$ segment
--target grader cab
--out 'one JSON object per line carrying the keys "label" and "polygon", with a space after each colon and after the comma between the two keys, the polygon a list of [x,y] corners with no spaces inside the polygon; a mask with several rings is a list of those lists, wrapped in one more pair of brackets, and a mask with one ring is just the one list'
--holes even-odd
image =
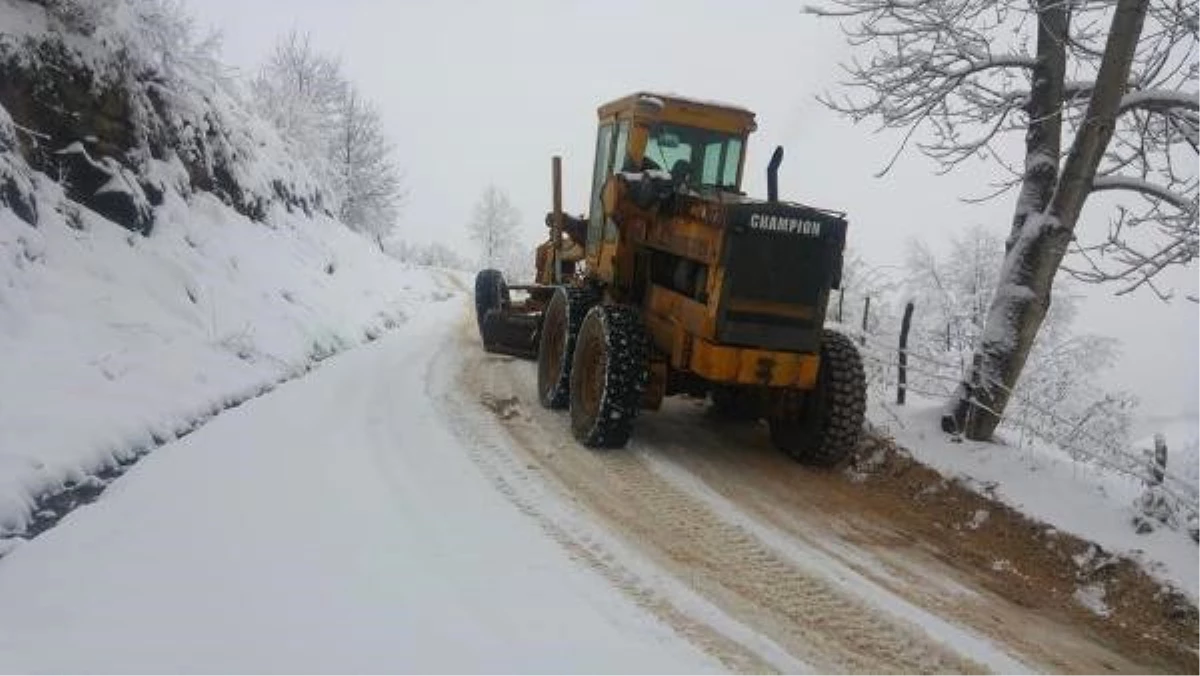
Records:
{"label": "grader cab", "polygon": [[[857,349],[845,336],[824,327],[828,295],[839,286],[847,225],[842,213],[779,200],[776,177],[783,150],[777,147],[768,168],[768,198],[750,198],[742,192],[747,138],[756,129],[755,114],[739,107],[658,94],[636,93],[600,106],[588,215],[578,219],[565,214],[561,205],[561,162],[553,158],[553,208],[546,218],[551,237],[536,252],[535,284],[509,288],[499,271],[485,270],[477,274],[475,294],[477,318],[485,350],[538,359],[538,395],[543,407],[569,409],[574,436],[587,447],[620,447],[627,443],[640,410],[659,408],[664,397],[680,394],[711,397],[716,408],[733,417],[767,420],[773,443],[800,461],[818,465],[837,464],[858,443],[865,410],[865,378]],[[512,291],[525,297],[514,303]]]}

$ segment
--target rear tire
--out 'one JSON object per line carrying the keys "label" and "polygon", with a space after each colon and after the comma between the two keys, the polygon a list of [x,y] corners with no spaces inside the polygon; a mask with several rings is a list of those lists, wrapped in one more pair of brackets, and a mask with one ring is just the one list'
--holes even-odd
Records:
{"label": "rear tire", "polygon": [[631,436],[633,423],[640,410],[642,397],[648,378],[648,347],[640,315],[634,307],[620,305],[597,305],[588,312],[579,331],[570,379],[570,414],[573,434],[580,443],[591,448],[622,448]]}
{"label": "rear tire", "polygon": [[591,289],[563,286],[555,290],[543,315],[538,350],[538,388],[539,400],[544,407],[550,409],[564,409],[569,403],[571,370],[576,340],[580,327],[589,308],[597,302],[598,295]]}
{"label": "rear tire", "polygon": [[484,324],[488,313],[494,311],[501,312],[510,305],[511,300],[508,288],[500,271],[493,269],[486,269],[477,273],[475,280],[475,289],[474,296],[478,331],[486,349],[491,350],[484,329]]}
{"label": "rear tire", "polygon": [[830,330],[825,330],[821,347],[821,361],[815,388],[809,392],[786,392],[776,404],[773,417],[768,421],[772,443],[803,464],[825,467],[834,466],[848,457],[858,444],[861,437],[866,405],[866,382],[860,355],[854,343],[844,335]]}

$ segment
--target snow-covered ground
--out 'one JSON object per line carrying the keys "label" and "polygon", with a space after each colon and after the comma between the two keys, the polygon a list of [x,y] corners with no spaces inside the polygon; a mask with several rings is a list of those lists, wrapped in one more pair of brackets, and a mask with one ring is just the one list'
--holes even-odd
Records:
{"label": "snow-covered ground", "polygon": [[[395,329],[380,340],[331,358],[310,374],[218,417],[186,438],[164,445],[139,463],[96,502],[76,510],[55,527],[0,559],[0,671],[257,672],[377,671],[574,673],[583,672],[716,672],[729,670],[649,611],[656,604],[621,591],[601,566],[586,566],[479,465],[479,455],[503,456],[499,448],[478,447],[454,426],[492,418],[473,391],[447,401],[441,393],[455,390],[459,370],[439,365],[438,355],[457,355],[466,293],[437,292],[440,285],[457,286],[450,275],[410,270],[432,290]],[[838,603],[828,610],[862,619],[869,649],[908,655],[930,641],[989,665],[1016,663],[1003,646],[886,597],[859,605]],[[858,598],[865,586],[830,559],[799,550],[796,556]],[[891,646],[897,615],[919,631],[903,649]],[[736,521],[733,531],[718,525],[715,532],[746,543],[762,526]],[[780,650],[762,636],[739,637],[765,657]],[[826,592],[812,580],[799,589],[819,601]],[[737,511],[717,504],[714,510],[728,518]],[[662,573],[644,573],[638,584],[648,584]],[[839,615],[834,623],[844,631],[848,619]],[[714,622],[711,607],[699,615]],[[500,434],[485,443],[505,444]]]}
{"label": "snow-covered ground", "polygon": [[[1110,551],[1127,555],[1142,564],[1147,571],[1174,585],[1195,603],[1200,585],[1197,576],[1200,554],[1196,544],[1183,529],[1158,528],[1142,535],[1134,530],[1135,502],[1146,489],[1140,480],[1100,468],[1085,461],[1074,461],[1061,450],[1035,444],[1021,447],[965,441],[953,442],[939,428],[944,402],[911,395],[905,407],[883,402],[876,396],[870,401],[868,416],[876,429],[891,436],[914,457],[948,477],[962,479],[975,490],[998,499],[1030,517],[1093,542]],[[1175,473],[1194,472],[1196,430],[1184,421],[1164,433],[1181,440],[1175,462],[1169,469]]]}
{"label": "snow-covered ground", "polygon": [[0,426],[0,536],[24,531],[34,511],[34,498],[172,437],[230,402],[252,396],[267,386],[304,370],[314,359],[366,341],[407,320],[427,299],[445,296],[426,271],[415,271],[379,254],[370,243],[331,219],[276,212],[266,224],[252,223],[206,193],[196,193],[187,204],[169,191],[151,237],[138,236],[64,199],[58,186],[41,177],[38,194],[42,205],[59,205],[59,211],[44,208],[37,228],[20,220],[8,209],[0,208]]}
{"label": "snow-covered ground", "polygon": [[[451,342],[466,306],[467,275],[404,266],[333,220],[277,211],[255,224],[208,194],[166,195],[151,236],[135,235],[64,198],[58,185],[36,176],[38,203],[44,206],[36,228],[0,207],[0,579],[0,671],[710,671],[728,669],[560,546],[474,462],[478,455],[430,396],[453,387],[428,357]],[[1166,528],[1138,536],[1129,524],[1141,485],[1098,472],[1046,449],[948,443],[937,429],[938,402],[915,400],[902,410],[873,405],[872,420],[928,464],[990,492],[1027,514],[1121,552],[1132,554],[1196,599],[1197,550],[1186,534]],[[102,495],[32,541],[18,537],[36,516],[38,498],[157,447]],[[1195,442],[1174,442],[1191,424],[1165,425],[1177,474],[1195,467]],[[198,426],[220,410],[308,370],[315,361],[350,348],[307,375]],[[735,633],[761,657],[779,649],[739,625]],[[878,600],[868,600],[864,626],[875,626]],[[1104,611],[1103,598],[1083,592],[1080,601]],[[973,643],[951,637],[951,652],[969,650]]]}
{"label": "snow-covered ground", "polygon": [[63,523],[3,558],[0,568],[0,672],[417,672],[436,673],[715,672],[723,669],[613,589],[600,575],[578,564],[488,483],[426,397],[427,364],[462,315],[460,299],[426,304],[392,335],[332,359],[312,373],[218,418],[192,435],[158,450],[137,465],[98,502],[73,512]]}
{"label": "snow-covered ground", "polygon": [[[152,444],[163,443],[93,503],[78,509],[31,542],[9,537],[0,572],[0,671],[202,671],[713,672],[728,668],[554,540],[476,462],[478,454],[435,401],[455,374],[430,366],[461,328],[469,276],[403,266],[333,221],[275,213],[267,225],[252,223],[200,193],[187,204],[169,195],[153,236],[143,239],[81,209],[74,217],[48,213],[36,229],[0,211],[0,347],[10,358],[0,375],[0,500],[10,533],[30,519],[35,497]],[[1097,493],[1078,466],[1053,464],[995,446],[946,444],[936,429],[935,408],[915,403],[892,431],[922,459],[948,473],[997,483],[996,494],[1024,511],[1119,551],[1133,536],[1123,495]],[[1194,595],[1195,546],[1163,529],[1140,539],[1146,558],[1165,561],[1163,573]],[[315,356],[356,345],[310,373],[172,440],[173,433],[232,400],[304,370]],[[43,202],[64,204],[52,185],[41,185]],[[972,643],[951,637],[949,651],[969,651]],[[742,645],[770,643],[753,633]],[[876,623],[872,601],[862,616]]]}

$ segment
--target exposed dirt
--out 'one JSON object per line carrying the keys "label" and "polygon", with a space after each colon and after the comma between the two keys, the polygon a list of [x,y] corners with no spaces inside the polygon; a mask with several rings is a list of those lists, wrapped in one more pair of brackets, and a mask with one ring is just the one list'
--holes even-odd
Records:
{"label": "exposed dirt", "polygon": [[[1182,597],[1166,593],[1130,561],[1115,557],[1076,537],[1050,529],[925,467],[884,439],[869,439],[847,472],[822,472],[789,465],[770,450],[764,431],[754,425],[731,425],[692,405],[696,418],[683,430],[671,424],[653,435],[708,435],[725,443],[673,443],[661,438],[650,442],[709,486],[775,526],[819,546],[829,533],[855,548],[869,553],[901,582],[881,584],[938,614],[996,637],[1049,670],[1092,673],[1157,671],[1194,673],[1198,670],[1196,609]],[[1080,604],[1074,597],[1077,588],[1102,584],[1109,616],[1101,616]],[[976,595],[947,596],[939,588],[941,582],[972,589]]]}
{"label": "exposed dirt", "polygon": [[[887,439],[870,439],[863,449],[879,460],[861,484],[834,480],[831,487],[868,513],[888,517],[892,527],[918,537],[940,559],[967,573],[981,586],[1021,606],[1053,614],[1092,631],[1106,644],[1118,646],[1119,652],[1148,667],[1174,673],[1200,671],[1196,650],[1198,633],[1197,610],[1182,594],[1166,590],[1129,560],[1114,555],[1089,542],[1039,523],[956,482],[949,482],[932,469],[918,463]],[[1107,617],[1082,606],[1074,597],[1076,588],[1102,584]],[[976,526],[975,515],[984,510],[989,516]]]}
{"label": "exposed dirt", "polygon": [[[642,414],[628,450],[592,452],[573,443],[566,416],[537,406],[532,363],[484,354],[469,321],[460,335],[458,405],[489,413],[495,430],[506,432],[512,443],[494,445],[476,460],[494,482],[573,553],[614,580],[628,580],[637,555],[724,614],[729,623],[715,622],[661,582],[623,585],[645,607],[736,671],[791,670],[761,646],[728,630],[732,622],[809,667],[824,672],[964,672],[1037,670],[1077,673],[1198,672],[1196,608],[1167,594],[1129,562],[1116,560],[1086,543],[1033,522],[915,462],[885,440],[870,440],[849,469],[810,471],[771,449],[764,426],[719,420],[699,402],[674,399],[659,412]],[[555,495],[606,526],[615,543],[607,545],[555,515],[548,494]],[[1078,587],[1102,584],[1107,617],[1085,608],[1074,596]]]}

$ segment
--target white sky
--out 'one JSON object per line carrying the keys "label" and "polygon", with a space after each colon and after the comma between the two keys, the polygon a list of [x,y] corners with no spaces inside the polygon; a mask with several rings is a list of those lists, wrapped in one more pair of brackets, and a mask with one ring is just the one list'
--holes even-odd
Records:
{"label": "white sky", "polygon": [[[907,154],[888,177],[874,178],[896,146],[895,134],[876,135],[873,121],[856,127],[814,102],[813,95],[837,86],[838,66],[850,54],[835,24],[801,15],[802,1],[719,2],[711,0],[646,2],[565,0],[416,2],[369,0],[189,0],[201,24],[218,27],[225,36],[225,59],[251,72],[264,60],[276,38],[293,27],[310,33],[317,49],[340,57],[346,74],[380,107],[411,190],[398,235],[413,241],[441,240],[469,248],[465,228],[474,202],[490,181],[507,191],[523,215],[523,235],[531,244],[544,235],[542,219],[550,204],[550,155],[558,153],[564,157],[564,207],[575,214],[585,212],[597,105],[635,90],[660,90],[733,102],[756,111],[760,129],[749,141],[746,189],[753,195],[765,194],[765,165],[776,144],[786,147],[779,180],[781,197],[848,212],[850,244],[875,264],[900,264],[910,236],[935,241],[966,225],[981,223],[1005,235],[1015,198],[1007,196],[983,206],[962,204],[957,198],[981,193],[995,170],[979,164],[947,177],[934,175],[932,163],[915,153]],[[1126,355],[1109,379],[1112,385],[1133,390],[1143,399],[1143,413],[1194,413],[1200,403],[1197,308],[1183,300],[1165,306],[1146,293],[1114,299],[1111,288],[1091,291],[1075,328],[1120,338]],[[1170,287],[1196,294],[1196,266],[1168,277]],[[1082,229],[1103,233],[1108,215],[1087,209]]]}

